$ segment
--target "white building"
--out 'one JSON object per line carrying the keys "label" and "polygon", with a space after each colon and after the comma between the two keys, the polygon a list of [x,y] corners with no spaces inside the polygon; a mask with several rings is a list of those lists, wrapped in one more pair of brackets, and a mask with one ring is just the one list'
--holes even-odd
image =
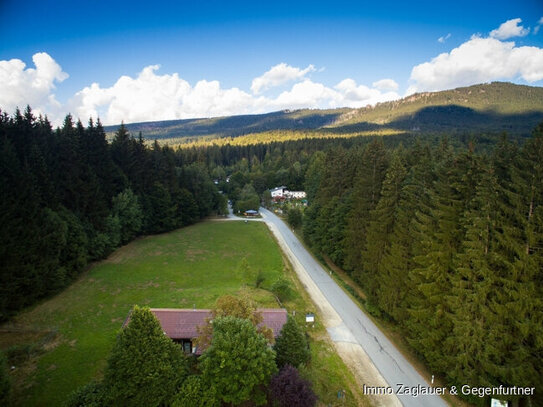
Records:
{"label": "white building", "polygon": [[308,196],[307,195],[305,191],[285,191],[284,193],[286,198],[293,199],[304,199]]}
{"label": "white building", "polygon": [[289,191],[285,186],[281,186],[275,188],[270,191],[271,193],[271,198],[275,200],[288,199],[304,199],[308,196],[307,195],[305,191]]}
{"label": "white building", "polygon": [[285,191],[288,192],[288,191],[286,188],[286,186],[281,186],[275,188],[270,191],[272,199],[277,199],[284,198],[285,196]]}

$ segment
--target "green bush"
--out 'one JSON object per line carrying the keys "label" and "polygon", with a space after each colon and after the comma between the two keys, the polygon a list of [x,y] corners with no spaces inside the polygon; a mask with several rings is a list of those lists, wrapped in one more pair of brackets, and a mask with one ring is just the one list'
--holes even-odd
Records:
{"label": "green bush", "polygon": [[207,386],[202,382],[201,376],[197,375],[191,375],[183,383],[179,391],[172,402],[172,407],[214,407],[221,406],[213,387]]}
{"label": "green bush", "polygon": [[64,405],[64,407],[100,407],[104,405],[104,393],[102,384],[97,382],[93,381],[79,388],[70,394],[67,400]]}
{"label": "green bush", "polygon": [[288,280],[284,278],[279,278],[279,279],[275,281],[271,287],[271,292],[281,301],[285,301],[289,299],[291,297],[292,291],[290,284]]}

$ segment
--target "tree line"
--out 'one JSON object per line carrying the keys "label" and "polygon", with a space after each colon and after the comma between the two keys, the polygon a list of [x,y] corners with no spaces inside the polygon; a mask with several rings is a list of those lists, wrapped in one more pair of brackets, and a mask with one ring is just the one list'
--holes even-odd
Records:
{"label": "tree line", "polygon": [[40,298],[60,290],[76,278],[89,262],[104,258],[116,248],[140,235],[165,232],[194,222],[214,212],[225,210],[225,198],[219,194],[204,165],[196,163],[182,165],[172,149],[155,144],[148,148],[142,137],[133,138],[122,124],[109,144],[101,122],[90,121],[86,127],[68,115],[60,128],[53,130],[46,117],[35,117],[29,107],[22,113],[18,109],[12,117],[0,111],[0,230],[2,266],[0,272],[0,320],[4,320],[21,308],[32,304]]}
{"label": "tree line", "polygon": [[390,150],[378,141],[359,149],[336,148],[314,154],[306,172],[305,183],[310,205],[304,213],[303,235],[313,248],[349,272],[367,295],[366,307],[377,316],[393,321],[433,373],[441,374],[450,385],[495,386],[521,386],[543,388],[543,222],[543,123],[534,130],[533,137],[520,147],[503,137],[490,153],[475,153],[472,145],[454,152],[445,138],[438,146],[418,144],[406,149],[402,145]]}
{"label": "tree line", "polygon": [[[307,191],[309,205],[304,211],[301,224],[303,237],[316,253],[329,259],[349,273],[366,294],[365,307],[372,313],[395,324],[411,346],[433,373],[441,375],[449,385],[542,387],[543,329],[543,127],[541,123],[529,139],[509,139],[506,135],[436,136],[415,137],[411,135],[324,140],[306,139],[264,144],[191,146],[176,151],[185,161],[205,163],[218,180],[230,175],[230,183],[218,183],[234,200],[258,194],[264,197],[266,189],[280,185]],[[287,218],[299,218],[298,213],[287,213]]]}

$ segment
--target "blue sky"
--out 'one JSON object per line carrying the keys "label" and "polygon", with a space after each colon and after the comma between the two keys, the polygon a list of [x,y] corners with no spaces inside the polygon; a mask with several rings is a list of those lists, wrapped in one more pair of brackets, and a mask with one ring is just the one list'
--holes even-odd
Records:
{"label": "blue sky", "polygon": [[432,91],[496,80],[543,86],[543,26],[543,4],[542,0],[492,1],[388,1],[356,2],[280,1],[268,2],[184,1],[136,3],[126,1],[24,1],[0,0],[0,108],[11,113],[16,106],[31,105],[36,112],[46,114],[57,124],[68,111],[84,120],[98,116],[107,124],[126,122],[266,112],[286,108],[358,107],[398,98],[417,91]]}

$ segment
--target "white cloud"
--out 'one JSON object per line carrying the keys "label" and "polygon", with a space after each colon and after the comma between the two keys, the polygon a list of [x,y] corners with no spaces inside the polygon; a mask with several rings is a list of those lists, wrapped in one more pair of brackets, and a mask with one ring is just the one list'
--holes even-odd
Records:
{"label": "white cloud", "polygon": [[449,33],[445,36],[441,36],[443,37],[438,38],[438,42],[443,43],[451,37],[451,33]]}
{"label": "white cloud", "polygon": [[469,40],[448,53],[443,53],[429,61],[416,66],[412,70],[410,79],[412,83],[407,92],[409,94],[419,91],[434,91],[498,80],[511,80],[521,78],[529,82],[534,82],[543,79],[543,48],[525,46],[517,47],[514,42],[504,42],[494,38],[483,38],[474,36]]}
{"label": "white cloud", "polygon": [[[357,108],[400,98],[400,95],[395,92],[394,85],[398,88],[396,82],[390,79],[383,80],[373,83],[373,88],[370,88],[364,85],[357,85],[355,81],[351,79],[345,79],[336,85],[335,89],[339,91],[341,97],[336,103],[336,107],[340,107],[340,106]],[[384,84],[388,85],[388,88],[382,86]],[[382,90],[389,90],[383,94]]]}
{"label": "white cloud", "polygon": [[[103,87],[97,83],[93,83],[74,94],[64,106],[54,98],[55,83],[63,80],[68,76],[48,54],[34,54],[35,69],[25,69],[24,63],[18,60],[0,61],[0,107],[10,113],[17,105],[25,107],[29,103],[35,113],[46,113],[55,126],[61,125],[64,116],[69,112],[84,122],[90,117],[99,118],[106,125],[112,124],[151,121],[261,113],[284,109],[314,108],[358,107],[398,98],[398,85],[393,79],[383,79],[373,83],[372,88],[358,84],[352,79],[344,79],[332,88],[303,77],[314,69],[312,65],[302,69],[282,64],[276,65],[260,78],[266,79],[256,87],[260,90],[288,81],[297,80],[292,86],[275,97],[270,97],[249,93],[238,88],[222,88],[220,82],[213,80],[200,80],[193,86],[176,74],[161,74],[159,65],[148,66],[135,76],[121,76],[111,87]],[[279,70],[286,74],[278,75]]]}
{"label": "white cloud", "polygon": [[264,90],[274,87],[282,85],[291,81],[300,80],[304,78],[307,73],[315,71],[314,65],[310,65],[304,69],[293,67],[284,63],[276,65],[259,77],[253,79],[251,89],[254,94],[257,94]]}
{"label": "white cloud", "polygon": [[387,91],[397,91],[399,87],[399,85],[392,79],[383,79],[373,83],[372,86],[377,89]]}
{"label": "white cloud", "polygon": [[46,53],[37,53],[32,57],[35,68],[27,68],[24,62],[18,59],[12,59],[8,61],[0,61],[0,108],[4,111],[11,113],[18,107],[22,109],[27,105],[31,106],[36,114],[43,114],[51,112],[56,112],[60,109],[60,105],[52,92],[55,90],[55,82],[59,83],[65,80],[68,76],[56,62]]}
{"label": "white cloud", "polygon": [[538,33],[540,28],[543,24],[543,17],[541,17],[538,21],[536,27],[534,28],[533,33],[534,35]]}
{"label": "white cloud", "polygon": [[515,18],[507,21],[500,25],[499,29],[492,30],[490,33],[490,37],[495,38],[501,40],[505,40],[514,37],[521,37],[525,36],[529,33],[530,29],[525,29],[522,25],[518,25],[523,21],[519,18]]}
{"label": "white cloud", "polygon": [[135,79],[124,75],[111,88],[102,88],[96,83],[76,93],[69,104],[79,117],[84,118],[91,116],[96,117],[100,111],[105,111],[104,123],[111,124],[123,121],[129,122],[163,120],[185,118],[218,116],[249,112],[254,104],[254,99],[251,95],[236,88],[222,89],[218,81],[211,81],[201,80],[193,87],[186,81],[180,78],[177,73],[160,75],[156,73],[159,65],[153,65],[143,69]]}

